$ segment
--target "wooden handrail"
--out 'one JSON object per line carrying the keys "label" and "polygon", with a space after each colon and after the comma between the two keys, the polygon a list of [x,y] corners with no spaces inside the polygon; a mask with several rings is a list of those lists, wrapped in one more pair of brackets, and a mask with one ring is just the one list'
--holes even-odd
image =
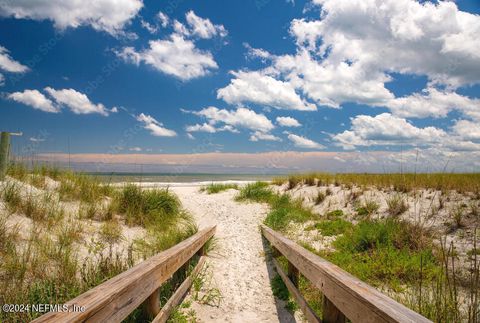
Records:
{"label": "wooden handrail", "polygon": [[[421,315],[411,310],[346,272],[339,267],[310,252],[282,235],[263,225],[261,229],[263,235],[270,243],[277,254],[279,253],[287,258],[290,267],[294,268],[310,281],[317,288],[324,294],[323,322],[345,322],[345,317],[354,322],[413,322],[420,323],[432,322]],[[314,318],[308,321],[315,322]],[[282,275],[282,279],[287,275]]]}
{"label": "wooden handrail", "polygon": [[32,322],[120,322],[149,297],[156,298],[156,293],[161,285],[197,253],[201,254],[205,243],[215,234],[216,226],[212,226],[201,231],[167,250],[156,255],[86,292],[66,303],[70,306],[85,307],[85,312],[50,312],[38,318]]}

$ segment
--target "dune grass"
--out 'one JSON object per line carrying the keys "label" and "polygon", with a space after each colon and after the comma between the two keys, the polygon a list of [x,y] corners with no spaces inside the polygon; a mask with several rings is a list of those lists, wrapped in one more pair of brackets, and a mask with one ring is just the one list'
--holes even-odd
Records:
{"label": "dune grass", "polygon": [[472,192],[480,195],[480,173],[425,173],[419,174],[411,173],[399,174],[401,173],[381,174],[341,174],[319,173],[309,173],[307,174],[296,174],[284,177],[278,177],[273,179],[272,183],[278,185],[288,183],[288,189],[291,189],[300,184],[310,185],[311,186],[317,184],[318,186],[333,185],[337,186],[342,185],[352,186],[352,185],[369,187],[374,186],[380,189],[393,189],[399,192],[407,192],[419,188],[440,190],[442,191],[455,190],[462,193],[467,192]]}
{"label": "dune grass", "polygon": [[182,212],[180,202],[177,197],[166,189],[143,190],[138,186],[132,184],[128,184],[121,189],[115,196],[113,202],[113,207],[116,212],[125,216],[126,223],[129,225],[137,225],[146,226],[150,224],[160,223],[167,228],[169,224],[176,221],[178,217],[182,217]]}
{"label": "dune grass", "polygon": [[[127,185],[117,190],[85,175],[48,167],[38,167],[28,170],[24,165],[14,164],[9,168],[9,175],[15,179],[4,182],[0,191],[0,198],[5,204],[7,211],[0,215],[0,303],[35,304],[62,304],[110,278],[128,269],[141,259],[145,259],[178,243],[197,232],[197,228],[190,215],[183,210],[177,197],[169,190],[145,190],[133,185]],[[131,242],[127,250],[118,250],[112,246],[124,240],[122,223],[144,227],[147,231],[144,237]],[[0,322],[24,322],[38,317],[41,313],[4,313],[0,311]],[[8,218],[14,213],[27,216],[33,220],[30,230],[21,229],[19,225],[8,224]],[[98,231],[98,239],[86,235],[84,218],[102,221]],[[65,213],[62,203],[75,203],[80,206],[78,213]],[[142,309],[138,309],[125,321],[136,322],[145,318]],[[78,251],[82,245],[89,253],[86,259],[81,258]],[[47,178],[57,181],[58,185],[47,186]],[[30,188],[26,184],[34,186],[41,191]]]}
{"label": "dune grass", "polygon": [[219,193],[226,190],[233,189],[238,189],[238,184],[230,183],[211,183],[201,188],[200,191],[205,192],[209,194],[214,194]]}
{"label": "dune grass", "polygon": [[[273,229],[288,235],[290,224],[314,221],[306,230],[316,229],[324,236],[337,236],[332,245],[334,250],[318,251],[303,241],[299,242],[309,250],[334,263],[364,281],[388,292],[400,302],[418,312],[435,321],[450,322],[464,321],[475,322],[467,316],[479,318],[480,312],[478,303],[479,275],[478,263],[476,259],[472,262],[472,273],[469,297],[468,306],[460,305],[458,293],[454,291],[459,288],[455,270],[449,267],[454,260],[453,248],[450,252],[444,247],[440,248],[434,243],[432,234],[420,225],[401,220],[397,217],[407,209],[406,201],[394,196],[387,203],[390,217],[372,220],[371,215],[378,211],[378,203],[365,199],[356,210],[360,216],[357,224],[346,221],[341,210],[335,210],[323,215],[314,214],[310,209],[304,206],[301,199],[296,199],[287,194],[276,194],[266,183],[253,183],[240,190],[237,199],[268,203],[271,209],[263,223]],[[301,288],[305,298],[320,315],[321,309],[321,294],[313,288],[309,282],[303,282]],[[459,219],[457,210],[451,217]],[[325,196],[321,196],[319,201],[314,204],[323,202]]]}

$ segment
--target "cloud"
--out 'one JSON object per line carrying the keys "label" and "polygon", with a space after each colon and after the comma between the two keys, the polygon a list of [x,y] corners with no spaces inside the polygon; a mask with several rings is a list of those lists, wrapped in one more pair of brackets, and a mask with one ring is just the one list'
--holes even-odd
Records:
{"label": "cloud", "polygon": [[28,90],[28,89],[21,92],[15,92],[7,95],[8,99],[30,106],[34,108],[45,112],[56,113],[60,112],[60,107],[55,105],[54,103],[43,94],[37,90]]}
{"label": "cloud", "polygon": [[73,89],[68,89],[56,90],[50,87],[46,87],[45,90],[55,100],[58,105],[68,107],[73,113],[78,114],[86,114],[97,113],[102,115],[107,116],[112,112],[114,113],[119,110],[115,107],[109,110],[104,105],[100,103],[96,104],[92,103],[86,95]]}
{"label": "cloud", "polygon": [[16,61],[9,55],[9,51],[4,47],[0,45],[0,69],[1,69],[7,72],[16,73],[23,73],[29,70],[30,69],[26,66]]}
{"label": "cloud", "polygon": [[304,49],[300,49],[296,55],[289,55],[279,56],[275,59],[273,68],[286,78],[292,87],[300,91],[320,105],[337,108],[344,102],[354,102],[364,104],[381,104],[395,97],[389,90],[385,88],[384,83],[391,80],[389,76],[377,71],[366,71],[361,64],[350,64],[346,62],[341,62],[334,64],[327,59],[321,62],[316,59],[310,52]]}
{"label": "cloud", "polygon": [[316,106],[303,100],[296,92],[290,83],[281,81],[260,72],[237,71],[239,72],[231,72],[234,77],[228,86],[222,88],[217,91],[217,98],[221,99],[230,104],[240,104],[248,102],[280,109],[293,110],[312,111],[316,110]]}
{"label": "cloud", "polygon": [[29,141],[34,142],[43,142],[46,140],[43,138],[30,137],[29,140]]}
{"label": "cloud", "polygon": [[300,127],[301,125],[297,120],[291,117],[278,117],[277,116],[276,121],[280,126],[287,127]]}
{"label": "cloud", "polygon": [[468,140],[473,140],[480,141],[480,123],[478,122],[474,122],[467,120],[458,120],[456,122],[452,128],[453,132],[458,135],[462,138]]}
{"label": "cloud", "polygon": [[348,130],[333,136],[333,140],[345,149],[352,149],[358,146],[395,145],[404,144],[418,146],[422,146],[429,145],[443,141],[447,138],[447,133],[441,129],[433,127],[417,128],[406,120],[392,115],[388,113],[383,113],[374,117],[366,115],[359,115],[353,118],[351,130]]}
{"label": "cloud", "polygon": [[128,151],[141,152],[142,150],[142,148],[138,147],[132,147],[128,149],[130,150]]}
{"label": "cloud", "polygon": [[186,19],[188,24],[191,28],[191,34],[200,38],[209,39],[215,36],[225,37],[228,33],[223,25],[214,25],[209,19],[205,19],[198,16],[191,10],[186,14]]}
{"label": "cloud", "polygon": [[169,25],[170,20],[168,16],[164,13],[160,11],[159,13],[158,11],[157,17],[160,21],[162,27],[165,28]]}
{"label": "cloud", "polygon": [[217,129],[211,125],[206,123],[202,123],[204,124],[199,125],[201,124],[190,125],[186,127],[186,131],[189,132],[202,132],[213,133],[217,132]]}
{"label": "cloud", "polygon": [[147,115],[143,113],[139,114],[141,115],[136,116],[136,120],[144,124],[144,128],[148,130],[150,130],[150,132],[153,136],[166,137],[173,137],[177,135],[175,131],[165,128],[162,123],[159,122],[154,118],[149,115]]}
{"label": "cloud", "polygon": [[247,43],[243,43],[244,46],[247,50],[246,58],[259,58],[264,62],[266,62],[266,60],[270,59],[274,56],[264,49],[254,48],[249,44]]}
{"label": "cloud", "polygon": [[309,149],[323,149],[326,148],[322,145],[314,141],[309,139],[302,136],[297,135],[289,133],[288,135],[288,139],[293,143],[295,147]]}
{"label": "cloud", "polygon": [[480,121],[480,99],[472,99],[450,91],[440,91],[432,87],[429,87],[422,92],[424,93],[416,93],[403,97],[392,99],[385,105],[396,115],[402,117],[424,118],[428,117],[441,118],[446,117],[448,113],[455,109],[468,116],[476,119]]}
{"label": "cloud", "polygon": [[219,109],[212,106],[211,107],[205,108],[199,111],[191,111],[181,110],[183,111],[192,113],[196,115],[204,117],[209,120],[210,125],[214,125],[218,123],[223,123],[232,127],[239,127],[261,132],[266,133],[272,130],[274,126],[270,120],[263,114],[259,114],[252,110],[245,108],[238,108],[234,110]]}
{"label": "cloud", "polygon": [[477,36],[480,31],[480,16],[460,11],[453,1],[427,2],[422,3],[412,0],[391,0],[383,1],[380,7],[376,1],[324,0],[314,0],[315,4],[321,6],[321,20],[316,21],[316,28],[312,28],[312,22],[297,20],[292,23],[292,34],[300,41],[304,39],[311,43],[311,39],[321,39],[321,45],[316,47],[320,55],[328,55],[327,60],[333,64],[350,61],[361,66],[364,71],[386,71],[407,74],[427,75],[432,82],[456,86],[473,83],[480,81],[480,44]]}
{"label": "cloud", "polygon": [[[342,0],[314,0],[313,4],[322,9],[317,19],[293,19],[289,30],[297,45],[295,54],[271,55],[259,49],[254,51],[247,45],[248,55],[268,58],[272,64],[259,72],[286,83],[296,93],[301,93],[304,99],[313,101],[318,105],[338,108],[349,102],[374,106],[388,106],[398,115],[425,115],[437,108],[441,112],[452,109],[444,107],[439,94],[434,92],[435,88],[447,89],[441,93],[456,101],[454,90],[459,87],[480,82],[480,43],[477,36],[480,32],[480,16],[460,11],[453,1],[421,2],[410,0],[385,0],[380,6],[378,1]],[[405,108],[406,112],[401,113],[404,97],[397,100],[385,84],[394,80],[395,74],[426,76],[430,85],[420,99],[413,97],[407,98],[419,106],[431,103],[430,108],[423,112]],[[243,101],[256,102],[261,93],[256,93],[250,101],[250,93],[258,88],[258,80],[244,78],[242,87],[233,85],[234,79],[225,89],[242,89],[226,97],[230,102]]]}
{"label": "cloud", "polygon": [[0,16],[9,17],[13,17],[17,19],[50,20],[54,22],[55,27],[62,30],[68,28],[75,28],[88,25],[97,30],[104,31],[111,34],[119,34],[123,29],[137,14],[143,6],[142,0],[86,0],[82,1],[72,0],[40,0],[32,1],[22,0],[20,1],[5,1],[0,4]]}
{"label": "cloud", "polygon": [[146,21],[142,19],[141,20],[140,22],[142,27],[146,29],[149,33],[154,34],[158,31],[158,27],[154,25],[153,25]]}
{"label": "cloud", "polygon": [[260,131],[254,131],[256,132],[252,133],[249,139],[250,141],[255,142],[260,141],[258,140],[271,141],[282,141],[281,138],[278,137],[274,135],[268,133],[264,133]]}
{"label": "cloud", "polygon": [[207,75],[211,70],[219,68],[210,52],[199,50],[191,40],[186,39],[180,34],[175,33],[165,40],[155,40],[149,41],[149,48],[142,51],[137,51],[132,47],[125,47],[116,54],[126,61],[138,65],[142,62],[166,74],[171,75],[185,81]]}

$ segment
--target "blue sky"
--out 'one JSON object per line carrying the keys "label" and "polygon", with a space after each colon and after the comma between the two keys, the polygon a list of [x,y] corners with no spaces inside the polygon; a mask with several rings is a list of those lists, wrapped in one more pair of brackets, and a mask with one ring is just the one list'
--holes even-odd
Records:
{"label": "blue sky", "polygon": [[[244,167],[241,156],[230,161],[224,158],[228,153],[246,154],[256,160],[255,166],[260,168],[268,162],[260,157],[262,153],[293,151],[318,161],[299,162],[298,168],[315,169],[326,163],[329,170],[381,171],[387,165],[394,171],[400,163],[417,163],[419,153],[430,166],[429,170],[437,170],[447,163],[456,171],[478,171],[480,157],[480,4],[474,0],[450,2],[383,1],[343,1],[324,0],[302,1],[233,1],[220,5],[213,1],[171,1],[111,0],[85,1],[80,8],[74,1],[10,1],[0,4],[0,72],[1,76],[0,130],[23,131],[24,136],[14,139],[14,153],[58,156],[68,152],[94,163],[100,154],[115,154],[123,164],[130,154],[138,155],[136,162],[142,163],[144,155],[162,155],[181,165],[181,155],[212,153],[220,166]],[[276,162],[279,169],[292,167]]]}

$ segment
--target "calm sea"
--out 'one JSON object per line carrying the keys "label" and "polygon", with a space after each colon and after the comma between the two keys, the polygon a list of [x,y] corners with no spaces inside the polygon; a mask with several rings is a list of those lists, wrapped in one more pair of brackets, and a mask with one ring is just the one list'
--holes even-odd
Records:
{"label": "calm sea", "polygon": [[186,173],[177,174],[159,173],[88,173],[98,178],[103,181],[115,183],[122,182],[146,182],[177,183],[207,182],[226,181],[231,180],[234,181],[268,181],[275,177],[281,175],[270,175],[248,174],[208,174]]}

